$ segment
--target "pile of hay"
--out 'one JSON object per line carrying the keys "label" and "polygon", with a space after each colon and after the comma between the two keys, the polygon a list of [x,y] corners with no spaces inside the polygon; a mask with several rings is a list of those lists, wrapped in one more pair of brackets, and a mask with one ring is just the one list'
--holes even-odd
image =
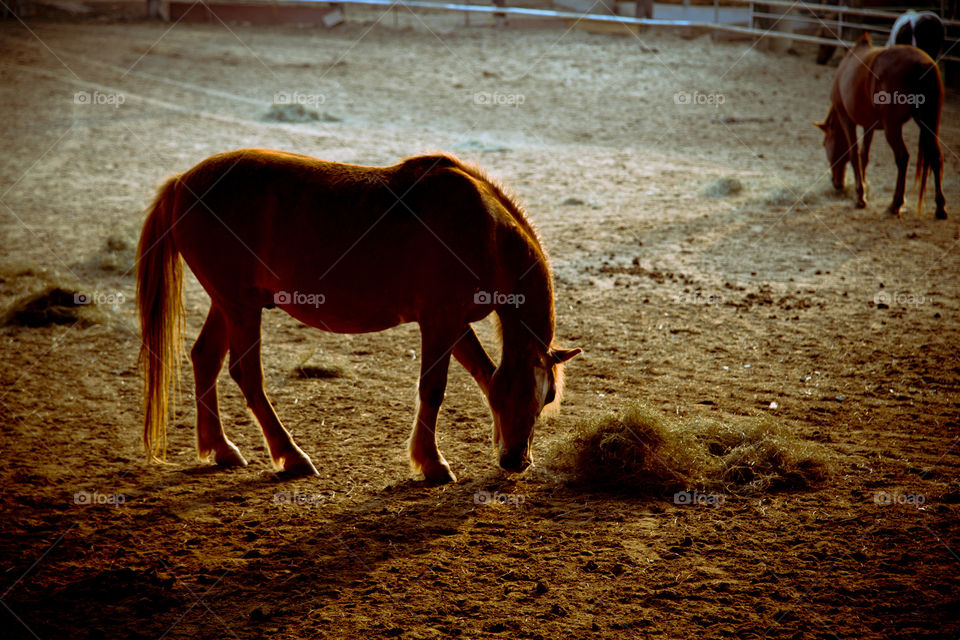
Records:
{"label": "pile of hay", "polygon": [[329,361],[318,364],[308,364],[314,355],[314,351],[310,351],[293,369],[291,373],[292,377],[298,379],[332,379],[349,377],[350,373],[349,368],[338,362]]}
{"label": "pile of hay", "polygon": [[319,112],[316,110],[305,106],[301,104],[273,104],[268,111],[263,117],[264,120],[272,122],[291,123],[298,123],[323,122],[332,123],[341,122],[341,118],[335,116],[325,112]]}
{"label": "pile of hay", "polygon": [[703,196],[710,198],[719,198],[726,197],[738,194],[743,190],[743,184],[737,177],[733,176],[720,178],[704,189]]}
{"label": "pile of hay", "polygon": [[578,485],[635,493],[659,493],[694,488],[725,491],[731,493],[747,493],[772,488],[801,488],[827,477],[832,471],[832,453],[821,445],[800,439],[770,416],[732,417],[724,421],[704,417],[676,418],[642,404],[634,404],[614,414],[606,415],[579,425],[573,439],[557,445],[551,456],[553,468]]}
{"label": "pile of hay", "polygon": [[34,328],[52,325],[76,325],[80,327],[87,327],[104,321],[102,313],[88,304],[84,295],[75,290],[53,285],[48,285],[40,290],[22,297],[12,303],[0,319],[0,326],[20,326]]}

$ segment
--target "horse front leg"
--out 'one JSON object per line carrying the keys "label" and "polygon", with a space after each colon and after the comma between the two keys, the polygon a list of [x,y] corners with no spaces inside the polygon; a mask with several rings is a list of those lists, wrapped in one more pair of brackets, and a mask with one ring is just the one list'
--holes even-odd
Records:
{"label": "horse front leg", "polygon": [[450,358],[457,336],[447,337],[446,332],[441,329],[435,329],[421,323],[421,340],[422,344],[421,365],[415,423],[407,445],[413,472],[421,472],[428,481],[440,484],[456,481],[456,477],[450,469],[449,465],[438,449],[436,435],[437,419],[445,391]]}
{"label": "horse front leg", "polygon": [[472,327],[468,325],[453,349],[453,355],[478,383],[485,396],[489,398],[490,382],[496,367],[476,335]]}
{"label": "horse front leg", "polygon": [[856,193],[857,198],[856,203],[856,208],[865,208],[866,204],[864,194],[863,173],[861,165],[861,159],[858,151],[858,147],[856,131],[856,124],[849,120],[845,120],[842,125],[848,144],[848,157],[852,167],[855,181]]}
{"label": "horse front leg", "polygon": [[885,128],[885,136],[894,154],[898,172],[896,187],[893,199],[888,209],[889,214],[898,216],[904,201],[905,186],[906,174],[909,163],[909,153],[902,137],[902,127],[896,127],[890,126]]}

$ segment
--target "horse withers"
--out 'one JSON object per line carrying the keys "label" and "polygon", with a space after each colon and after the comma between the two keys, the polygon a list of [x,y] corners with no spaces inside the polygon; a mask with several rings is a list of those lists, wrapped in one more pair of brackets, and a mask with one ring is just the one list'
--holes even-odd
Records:
{"label": "horse withers", "polygon": [[[142,332],[141,360],[145,381],[144,445],[150,458],[164,458],[170,389],[182,344],[182,261],[188,265],[211,298],[210,311],[191,352],[195,378],[199,458],[225,466],[245,466],[245,459],[223,431],[218,410],[217,377],[229,352],[229,370],[262,428],[275,468],[290,475],[316,474],[316,469],[280,422],[264,391],[260,349],[261,311],[277,306],[302,322],[335,333],[377,332],[409,321],[420,324],[422,351],[416,417],[408,445],[412,466],[436,483],[456,480],[437,446],[435,431],[451,354],[472,374],[489,402],[501,468],[518,472],[530,465],[534,424],[546,406],[560,403],[563,364],[581,351],[553,347],[555,322],[551,268],[540,239],[518,204],[480,170],[449,155],[416,156],[390,167],[368,167],[335,163],[278,151],[246,149],[210,157],[183,174],[172,177],[161,189],[145,221],[138,249],[138,307]],[[495,311],[502,336],[502,355],[498,366],[490,359],[470,325]]]}
{"label": "horse withers", "polygon": [[[825,122],[815,123],[825,134],[824,143],[835,189],[843,190],[846,165],[851,164],[855,179],[857,208],[865,207],[863,180],[873,134],[877,129],[882,129],[896,159],[898,175],[894,197],[887,211],[897,216],[904,201],[905,181],[910,156],[902,135],[903,124],[913,118],[920,128],[916,178],[919,183],[918,213],[921,209],[928,170],[933,170],[936,193],[936,218],[946,219],[945,202],[941,186],[942,155],[938,138],[943,96],[943,87],[939,71],[933,60],[924,52],[912,46],[873,47],[868,35],[864,33],[840,63],[831,91],[831,106]],[[858,155],[857,125],[863,128],[863,145]]]}

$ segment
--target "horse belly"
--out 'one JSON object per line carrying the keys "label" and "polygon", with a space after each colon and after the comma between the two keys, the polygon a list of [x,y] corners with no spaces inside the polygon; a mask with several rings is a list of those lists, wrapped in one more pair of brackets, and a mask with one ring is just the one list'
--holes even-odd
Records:
{"label": "horse belly", "polygon": [[407,322],[416,321],[418,317],[415,301],[409,293],[388,283],[377,284],[357,278],[345,282],[341,279],[331,279],[311,284],[292,285],[285,289],[274,292],[274,304],[305,324],[336,333],[362,333],[382,331]]}

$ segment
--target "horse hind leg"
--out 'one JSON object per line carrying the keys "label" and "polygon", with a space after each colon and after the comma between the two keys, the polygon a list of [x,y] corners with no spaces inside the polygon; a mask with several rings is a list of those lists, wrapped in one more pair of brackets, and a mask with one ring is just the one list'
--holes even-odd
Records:
{"label": "horse hind leg", "polygon": [[889,126],[885,128],[885,136],[894,154],[898,172],[896,187],[893,199],[887,211],[893,215],[898,215],[903,204],[904,200],[906,174],[909,163],[909,153],[904,142],[902,134],[902,127]]}
{"label": "horse hind leg", "polygon": [[[919,153],[923,156],[926,167],[932,170],[934,176],[935,198],[936,207],[935,214],[935,219],[947,219],[947,214],[945,208],[945,199],[942,191],[941,176],[943,165],[942,154],[939,143],[935,134],[921,123],[920,149]],[[926,175],[921,175],[920,179],[925,180]]]}
{"label": "horse hind leg", "polygon": [[296,445],[288,431],[284,428],[266,395],[263,384],[263,374],[260,350],[260,309],[248,316],[228,316],[228,327],[230,358],[229,368],[230,374],[240,387],[248,406],[254,414],[259,423],[276,470],[288,476],[318,475],[317,471],[307,455]]}
{"label": "horse hind leg", "polygon": [[874,132],[873,127],[865,129],[862,141],[862,146],[860,150],[860,157],[861,173],[865,182],[866,179],[866,171],[869,160],[870,149]]}
{"label": "horse hind leg", "polygon": [[201,461],[209,461],[211,454],[216,465],[227,467],[246,466],[247,463],[236,446],[227,438],[223,430],[219,412],[217,389],[217,380],[228,349],[228,341],[226,325],[223,314],[216,306],[212,305],[201,331],[191,351],[194,372],[197,413],[197,438],[198,454]]}

